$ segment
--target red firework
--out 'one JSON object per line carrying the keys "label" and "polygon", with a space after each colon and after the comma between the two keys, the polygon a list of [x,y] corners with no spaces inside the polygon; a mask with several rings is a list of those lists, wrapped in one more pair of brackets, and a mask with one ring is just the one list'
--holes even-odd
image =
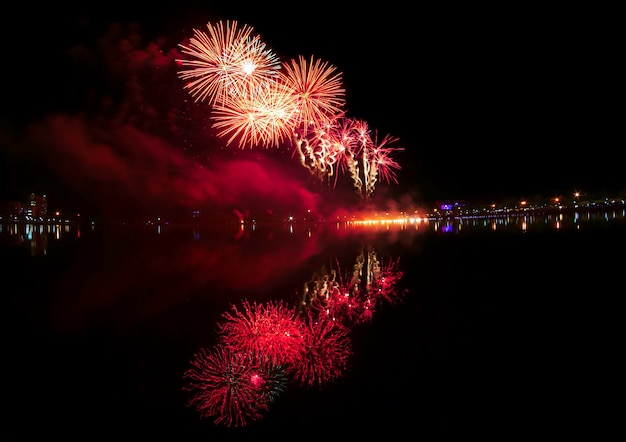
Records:
{"label": "red firework", "polygon": [[398,259],[389,261],[385,264],[381,264],[380,273],[372,283],[371,292],[376,298],[378,302],[385,302],[390,304],[394,304],[401,301],[403,296],[407,293],[407,289],[402,290],[397,286],[404,274],[403,272],[399,270],[399,257]]}
{"label": "red firework", "polygon": [[199,413],[201,418],[213,418],[215,424],[220,424],[237,427],[246,425],[249,420],[255,421],[261,418],[268,409],[270,404],[278,393],[284,390],[286,384],[277,374],[277,370],[273,365],[264,363],[248,354],[221,345],[216,347],[211,351],[204,349],[199,350],[191,360],[191,367],[184,374],[184,378],[187,382],[183,389],[192,393],[187,405],[195,408]]}
{"label": "red firework", "polygon": [[295,308],[290,308],[282,301],[270,301],[265,304],[251,304],[247,301],[243,301],[242,311],[233,304],[232,313],[226,312],[221,317],[225,320],[218,324],[218,332],[222,343],[239,351],[259,357],[267,358],[270,363],[277,365],[283,365],[291,363],[299,359],[304,349],[303,330],[304,323],[296,314]]}
{"label": "red firework", "polygon": [[341,113],[330,118],[326,118],[322,121],[317,121],[309,127],[308,135],[304,137],[298,134],[293,137],[294,143],[302,164],[321,179],[334,177],[333,187],[337,184],[338,172],[350,171],[352,176],[356,170],[356,162],[352,148],[352,142],[349,131],[345,129],[346,122],[350,121]]}
{"label": "red firework", "polygon": [[347,283],[341,282],[337,290],[333,292],[331,297],[326,301],[326,305],[329,316],[335,320],[347,326],[370,322],[373,317],[375,305],[372,301],[357,283],[351,282]]}
{"label": "red firework", "polygon": [[303,332],[303,337],[305,344],[305,349],[299,361],[289,367],[288,371],[299,384],[311,387],[316,386],[320,388],[324,385],[339,378],[345,374],[352,351],[349,329],[335,321],[324,313],[314,314],[310,311],[306,314],[306,326]]}
{"label": "red firework", "polygon": [[213,352],[203,349],[196,353],[191,361],[191,368],[184,373],[185,389],[193,394],[187,405],[196,408],[202,418],[212,418],[216,424],[239,427],[260,419],[278,395],[286,389],[289,374],[295,383],[307,387],[322,387],[346,374],[352,352],[350,326],[371,321],[378,303],[397,301],[399,292],[397,284],[403,274],[398,269],[399,259],[382,266],[372,248],[358,256],[352,273],[343,280],[336,280],[337,271],[325,272],[305,285],[305,291],[297,309],[288,307],[283,301],[273,301],[263,304],[244,302],[241,310],[233,305],[232,312],[224,312],[222,322],[218,324],[219,341]]}
{"label": "red firework", "polygon": [[357,258],[353,272],[342,277],[335,271],[323,278],[317,278],[305,285],[306,290],[303,296],[302,304],[319,312],[324,313],[333,320],[348,327],[359,324],[370,322],[376,312],[383,303],[397,303],[407,290],[400,291],[398,284],[404,273],[399,270],[399,259],[382,264],[378,259],[373,249],[368,249],[366,254],[363,249]]}
{"label": "red firework", "polygon": [[393,147],[390,145],[398,140],[398,139],[388,134],[383,139],[379,145],[375,139],[374,144],[367,154],[370,162],[376,169],[376,173],[381,179],[389,184],[393,181],[398,184],[396,172],[401,168],[399,163],[392,158],[391,156],[394,151],[399,151],[404,150],[404,148],[398,147]]}

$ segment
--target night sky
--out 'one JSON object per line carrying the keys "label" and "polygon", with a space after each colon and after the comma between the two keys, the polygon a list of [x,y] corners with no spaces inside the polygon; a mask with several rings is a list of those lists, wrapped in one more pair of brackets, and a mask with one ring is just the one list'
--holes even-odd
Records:
{"label": "night sky", "polygon": [[617,111],[623,104],[620,38],[615,13],[609,10],[507,7],[495,9],[472,6],[395,6],[393,1],[372,7],[338,8],[335,3],[270,8],[263,2],[244,6],[236,2],[175,2],[142,10],[108,2],[101,8],[50,5],[40,9],[18,4],[15,17],[6,17],[2,28],[5,56],[3,104],[0,110],[0,200],[23,200],[29,192],[47,193],[50,200],[71,209],[107,210],[163,204],[166,208],[188,208],[208,200],[227,205],[252,206],[260,199],[289,200],[289,205],[307,208],[331,197],[310,186],[306,171],[299,170],[288,149],[240,149],[228,147],[211,132],[208,107],[195,105],[177,75],[174,60],[181,57],[178,45],[209,22],[231,20],[250,25],[283,61],[303,55],[320,57],[342,72],[348,116],[364,120],[381,135],[388,134],[398,138],[399,184],[379,185],[376,191],[384,199],[419,203],[441,199],[474,199],[568,194],[574,191],[620,193],[624,188],[620,149],[623,145],[623,131],[618,131]]}

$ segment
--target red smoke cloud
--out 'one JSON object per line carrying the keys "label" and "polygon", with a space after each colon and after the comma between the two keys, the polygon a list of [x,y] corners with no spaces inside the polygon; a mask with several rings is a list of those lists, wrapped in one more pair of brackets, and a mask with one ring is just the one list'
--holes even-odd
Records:
{"label": "red smoke cloud", "polygon": [[30,143],[36,145],[39,152],[44,152],[48,167],[68,185],[114,213],[124,209],[159,210],[206,210],[264,212],[294,211],[298,213],[317,209],[319,196],[304,188],[302,183],[289,173],[287,166],[265,156],[249,154],[241,158],[224,158],[207,166],[202,165],[163,139],[144,132],[130,125],[95,126],[77,117],[56,115],[30,127]]}

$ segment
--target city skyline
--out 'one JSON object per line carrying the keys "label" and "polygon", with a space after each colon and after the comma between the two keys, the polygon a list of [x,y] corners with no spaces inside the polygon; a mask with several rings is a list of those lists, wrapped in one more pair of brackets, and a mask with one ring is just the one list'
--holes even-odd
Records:
{"label": "city skyline", "polygon": [[475,200],[452,199],[425,202],[419,205],[396,206],[383,208],[372,205],[353,210],[345,210],[335,207],[330,207],[329,212],[317,212],[309,210],[302,212],[287,211],[270,213],[264,211],[250,212],[215,210],[209,206],[199,206],[189,212],[170,212],[159,210],[158,206],[144,212],[132,211],[125,213],[116,212],[114,217],[104,212],[95,213],[76,208],[67,210],[56,203],[50,206],[47,194],[30,193],[27,199],[15,201],[0,201],[0,222],[10,223],[14,222],[54,224],[60,222],[65,223],[88,222],[89,224],[104,223],[122,224],[126,223],[169,224],[238,224],[277,223],[315,225],[337,222],[359,225],[363,223],[400,223],[425,222],[429,220],[475,218],[485,218],[563,213],[585,213],[619,209],[626,205],[626,194],[612,195],[597,193],[575,192],[566,194],[552,195],[536,195],[530,198],[479,199]]}

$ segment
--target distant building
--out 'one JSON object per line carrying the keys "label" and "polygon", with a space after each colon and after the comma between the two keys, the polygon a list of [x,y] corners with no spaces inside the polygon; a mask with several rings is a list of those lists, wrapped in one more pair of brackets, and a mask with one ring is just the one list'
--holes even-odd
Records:
{"label": "distant building", "polygon": [[46,195],[38,195],[31,193],[27,202],[23,215],[29,217],[34,220],[44,221],[47,217],[47,199]]}
{"label": "distant building", "polygon": [[23,209],[23,203],[16,201],[11,201],[7,202],[3,202],[0,211],[0,215],[4,219],[15,220],[20,219]]}
{"label": "distant building", "polygon": [[3,203],[0,209],[0,215],[3,219],[7,219],[15,221],[19,220],[38,221],[47,221],[47,199],[46,195],[39,195],[31,193],[25,202],[14,201]]}
{"label": "distant building", "polygon": [[461,211],[464,207],[468,207],[470,205],[467,201],[451,200],[445,201],[437,201],[438,212],[440,216],[455,216],[459,215]]}

